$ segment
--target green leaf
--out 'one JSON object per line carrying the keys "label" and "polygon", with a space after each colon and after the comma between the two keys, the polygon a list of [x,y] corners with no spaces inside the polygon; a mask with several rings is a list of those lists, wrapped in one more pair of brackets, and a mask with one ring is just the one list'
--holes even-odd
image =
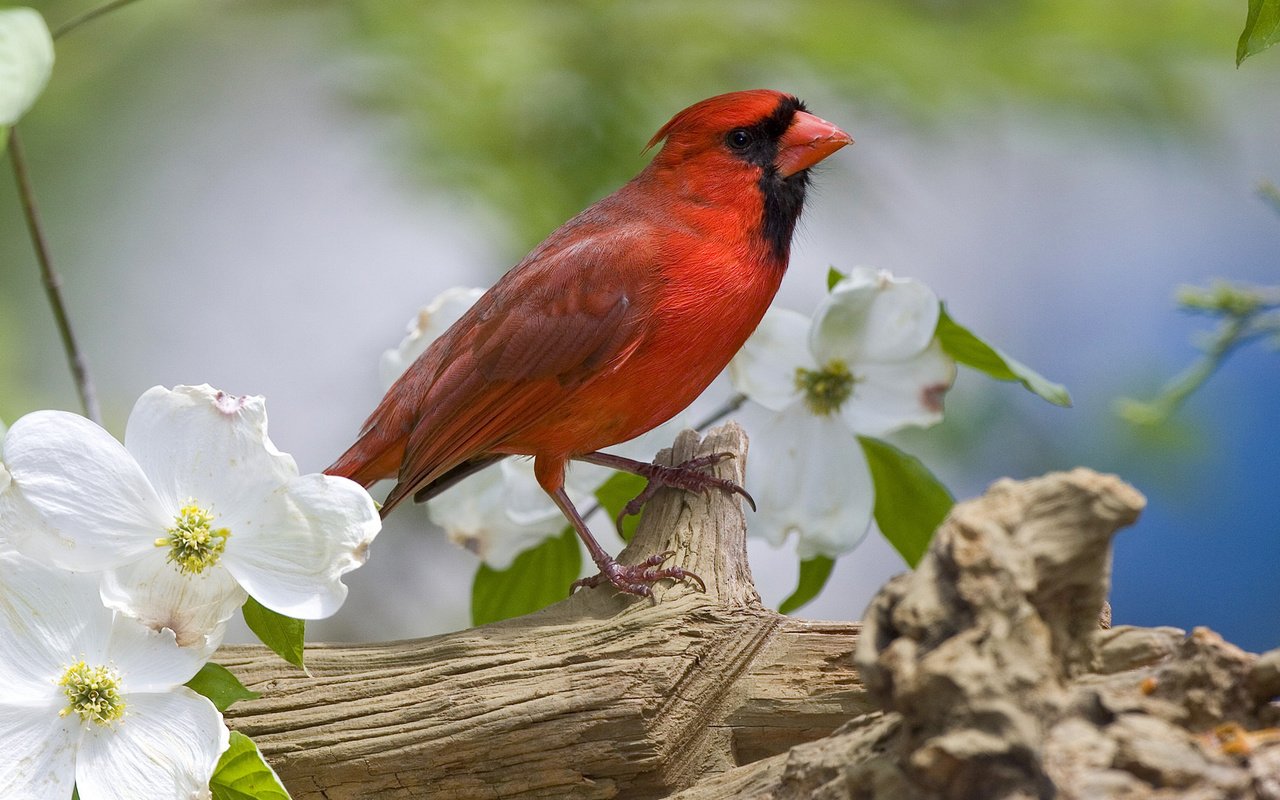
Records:
{"label": "green leaf", "polygon": [[943,305],[935,333],[944,351],[958,362],[978,370],[998,380],[1019,382],[1030,391],[1051,403],[1065,407],[1071,406],[1071,398],[1065,387],[1046,379],[1030,368],[983,341],[966,328],[955,322]]}
{"label": "green leaf", "polygon": [[[596,490],[595,495],[602,508],[607,514],[611,524],[625,505],[640,494],[647,487],[647,480],[641,476],[618,471]],[[624,519],[620,533],[624,541],[630,542],[640,521],[640,515],[630,515]]]}
{"label": "green leaf", "polygon": [[953,496],[919,459],[884,441],[866,436],[859,436],[871,473],[875,488],[874,518],[882,533],[913,569],[919,563],[935,531],[954,504]]}
{"label": "green leaf", "polygon": [[219,664],[209,662],[185,685],[212,701],[219,711],[226,711],[234,702],[244,699],[255,699],[259,697],[259,693],[247,689],[234,674]]}
{"label": "green leaf", "polygon": [[1280,0],[1250,0],[1246,22],[1238,42],[1236,59],[1237,67],[1248,57],[1257,54],[1280,41]]}
{"label": "green leaf", "polygon": [[245,603],[242,609],[243,617],[248,626],[263,643],[289,663],[303,669],[305,624],[303,620],[292,618],[266,608],[251,597]]}
{"label": "green leaf", "polygon": [[838,270],[832,265],[829,269],[827,276],[827,284],[828,292],[831,292],[839,282],[848,276]]}
{"label": "green leaf", "polygon": [[230,747],[222,756],[210,781],[210,786],[213,800],[290,800],[289,794],[250,738],[236,731],[230,731]]}
{"label": "green leaf", "polygon": [[797,587],[792,594],[783,600],[778,609],[779,613],[788,614],[802,607],[814,599],[826,584],[834,568],[835,560],[824,556],[815,557],[801,561]]}
{"label": "green leaf", "polygon": [[577,579],[581,566],[581,555],[576,534],[570,525],[558,536],[550,538],[518,555],[508,569],[496,570],[482,563],[477,571],[473,584],[471,608],[472,624],[477,626],[530,613],[567,597],[572,583]]}

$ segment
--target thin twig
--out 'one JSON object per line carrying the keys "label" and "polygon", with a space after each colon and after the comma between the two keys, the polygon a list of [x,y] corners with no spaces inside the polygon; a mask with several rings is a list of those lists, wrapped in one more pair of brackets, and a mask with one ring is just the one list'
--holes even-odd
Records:
{"label": "thin twig", "polygon": [[[44,234],[34,193],[28,172],[24,149],[18,129],[15,125],[8,132],[8,149],[28,229],[41,271],[42,281],[51,306],[85,415],[95,423],[102,424],[101,412],[86,360],[76,341],[61,290],[61,279],[53,265],[47,240]],[[52,32],[52,38],[56,40],[88,22],[136,1],[132,0],[113,0],[67,21]]]}
{"label": "thin twig", "polygon": [[96,423],[101,424],[101,413],[86,361],[76,342],[61,291],[61,280],[53,265],[48,246],[41,223],[33,189],[30,182],[24,150],[18,127],[10,128],[8,149],[28,229],[41,271],[42,281],[51,306],[85,415]]}
{"label": "thin twig", "polygon": [[85,12],[65,22],[53,31],[52,38],[56,40],[82,25],[110,12],[137,1],[135,0],[114,0],[103,5]]}
{"label": "thin twig", "polygon": [[748,399],[747,395],[741,393],[737,393],[732,396],[720,407],[714,411],[704,420],[694,426],[697,431],[702,432],[742,407]]}

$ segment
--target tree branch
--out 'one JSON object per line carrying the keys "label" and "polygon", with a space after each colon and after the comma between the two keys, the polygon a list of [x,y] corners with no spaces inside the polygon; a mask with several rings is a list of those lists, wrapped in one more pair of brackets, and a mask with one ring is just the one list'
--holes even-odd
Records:
{"label": "tree branch", "polygon": [[[706,498],[665,490],[654,499],[622,561],[633,564],[654,551],[676,549],[676,561],[707,578],[706,595],[679,584],[658,587],[656,603],[603,588],[582,592],[535,615],[428,639],[369,646],[317,646],[307,649],[312,678],[288,667],[260,647],[230,647],[220,659],[264,697],[232,707],[230,724],[254,738],[296,798],[678,798],[682,800],[951,800],[1066,797],[1122,798],[1219,797],[1270,800],[1280,758],[1280,649],[1260,658],[1241,651],[1207,630],[1101,628],[1098,615],[1107,592],[1111,536],[1136,518],[1144,499],[1119,479],[1082,469],[1022,482],[999,481],[981,498],[955,506],[915,572],[889,580],[868,611],[864,626],[788,619],[761,607],[745,557],[743,514],[736,498],[717,494]],[[668,464],[717,451],[746,452],[742,431],[731,423],[700,441],[688,430],[659,459]],[[721,477],[741,478],[739,458],[719,465]]]}
{"label": "tree branch", "polygon": [[42,283],[49,301],[85,415],[95,423],[102,424],[101,412],[86,360],[77,343],[61,291],[61,279],[53,264],[48,244],[44,233],[34,192],[28,172],[24,149],[18,127],[10,128],[8,148],[18,191],[29,233],[41,273]]}
{"label": "tree branch", "polygon": [[[532,616],[426,639],[369,646],[312,646],[306,652],[310,678],[256,646],[224,647],[218,659],[264,696],[231,708],[230,724],[253,737],[297,799],[350,797],[551,798],[661,797],[713,773],[784,751],[793,745],[820,737],[869,707],[851,665],[858,627],[851,623],[817,623],[783,617],[761,605],[746,561],[744,516],[737,498],[716,493],[708,498],[665,489],[653,500],[621,561],[635,564],[652,553],[675,549],[674,562],[699,573],[708,583],[705,595],[682,583],[657,586],[655,601],[619,595],[611,587],[583,591]],[[739,456],[716,467],[720,475],[740,480],[747,444],[741,429],[731,423],[700,438],[688,430],[658,460],[672,465],[702,454],[729,451]]]}

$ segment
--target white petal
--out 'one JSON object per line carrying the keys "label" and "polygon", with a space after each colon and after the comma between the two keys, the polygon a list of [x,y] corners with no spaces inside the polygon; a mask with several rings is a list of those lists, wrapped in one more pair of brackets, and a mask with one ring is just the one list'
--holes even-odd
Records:
{"label": "white petal", "polygon": [[0,704],[0,796],[8,800],[41,800],[70,798],[75,777],[75,760],[80,724],[77,716],[59,717],[60,706],[51,704],[43,707],[19,707]]}
{"label": "white petal", "polygon": [[[43,520],[22,494],[18,487],[13,484],[11,475],[2,460],[4,436],[8,429],[0,420],[0,553],[17,550],[38,558],[48,546],[70,548],[70,542],[61,539]],[[39,539],[35,544],[30,543],[32,539]]]}
{"label": "white petal", "polygon": [[137,620],[147,629],[154,631],[170,630],[183,648],[190,648],[198,655],[209,655],[220,644],[226,622],[243,604],[247,596],[227,569],[220,565],[215,565],[196,575],[185,575],[167,561],[167,551],[157,547],[154,552],[135,562],[107,572],[102,576],[101,601],[109,607]]}
{"label": "white petal", "polygon": [[855,383],[852,395],[841,408],[840,412],[849,428],[860,434],[878,436],[912,425],[926,427],[941,421],[943,414],[943,398],[956,376],[956,364],[936,342],[916,357],[904,361],[888,363],[865,362],[854,366]]}
{"label": "white petal", "polygon": [[55,56],[51,34],[42,16],[31,8],[18,8],[0,9],[0,126],[12,126],[32,105],[44,89],[50,77]]}
{"label": "white petal", "polygon": [[167,691],[188,681],[202,668],[211,652],[203,653],[196,649],[179,647],[172,630],[156,631],[123,614],[116,614],[107,648],[108,663],[120,673],[123,693]]}
{"label": "white petal", "polygon": [[87,725],[76,766],[77,787],[82,800],[136,800],[140,798],[189,798],[205,791],[221,754],[228,746],[229,734],[220,714],[209,700],[182,686],[171,692],[128,694],[124,696],[126,717],[113,726]]}
{"label": "white petal", "polygon": [[[533,469],[533,459],[514,457],[502,460],[498,466],[476,476],[449,493],[449,500],[428,507],[429,517],[447,531],[481,527],[471,520],[479,516],[492,516],[496,521],[503,510],[517,524],[535,524],[552,519],[564,519],[563,514],[537,482]],[[566,488],[572,499],[588,498],[595,487],[594,475],[577,468],[590,465],[570,464],[566,471]]]}
{"label": "white petal", "polygon": [[853,549],[866,535],[871,521],[874,496],[870,472],[859,443],[836,416],[816,417],[799,402],[780,413],[774,414],[750,427],[752,435],[748,459],[756,467],[748,469],[747,487],[757,501],[759,512],[750,522],[749,534],[765,538],[777,546],[793,533],[799,537],[797,551],[803,559],[819,554],[833,557]]}
{"label": "white petal", "polygon": [[94,663],[104,663],[113,614],[99,601],[96,576],[55,569],[16,553],[0,554],[0,686],[4,687],[1,702],[42,702],[42,698],[57,694],[56,683],[69,665],[81,659]]}
{"label": "white petal", "polygon": [[[517,483],[523,483],[521,463],[516,462],[504,470],[488,469],[467,478],[448,491],[428,502],[428,513],[433,522],[442,527],[451,540],[474,553],[495,569],[506,569],[520,552],[559,532],[568,522],[553,504],[550,509],[533,505],[533,490],[529,489],[528,501],[522,505],[518,516],[508,511],[509,489],[504,473],[514,476]],[[545,498],[535,481],[532,485]]]}
{"label": "white petal", "polygon": [[796,384],[796,368],[814,369],[815,365],[807,344],[810,326],[809,317],[791,310],[770,308],[766,313],[761,323],[729,365],[729,375],[734,387],[754,401],[774,411],[782,411],[799,393]]}
{"label": "white petal", "polygon": [[81,416],[59,411],[36,411],[16,421],[5,438],[3,457],[15,485],[58,536],[43,544],[46,556],[56,564],[70,569],[91,570],[110,568],[145,552],[173,519],[167,519],[163,506],[133,457],[109,433]]}
{"label": "white petal", "polygon": [[819,307],[811,335],[810,346],[820,365],[839,359],[852,368],[854,364],[865,360],[888,361],[910,358],[925,348],[933,338],[940,313],[939,299],[929,287],[913,279],[898,279],[886,272],[876,273],[860,268],[837,284]]}
{"label": "white petal", "polygon": [[44,522],[34,508],[12,481],[7,469],[0,462],[0,551],[15,549],[39,558],[48,548],[61,549],[72,547],[70,541],[62,537]]}
{"label": "white petal", "polygon": [[176,387],[172,391],[158,386],[147,391],[138,399],[127,422],[125,445],[135,457],[171,514],[165,525],[173,525],[172,516],[190,500],[214,514],[220,526],[239,509],[258,505],[262,497],[299,474],[293,458],[278,451],[268,436],[264,398],[257,396],[240,397],[220,392],[207,385]]}
{"label": "white petal", "polygon": [[345,600],[347,589],[340,577],[366,562],[369,546],[381,527],[381,521],[370,495],[357,484],[344,478],[312,473],[295,479],[258,505],[257,514],[232,530],[223,559],[225,566],[249,594],[266,607],[295,618],[318,619],[333,615]]}
{"label": "white petal", "polygon": [[3,450],[3,439],[7,431],[7,426],[0,419],[0,553],[6,552],[14,548],[13,540],[18,537],[25,538],[31,524],[26,511],[15,508],[17,495],[16,487],[11,492],[12,479],[2,460]]}
{"label": "white petal", "polygon": [[455,287],[444,291],[428,305],[423,306],[407,326],[407,334],[398,347],[384,352],[380,364],[380,374],[384,387],[389,387],[430,345],[468,310],[485,291],[478,288]]}

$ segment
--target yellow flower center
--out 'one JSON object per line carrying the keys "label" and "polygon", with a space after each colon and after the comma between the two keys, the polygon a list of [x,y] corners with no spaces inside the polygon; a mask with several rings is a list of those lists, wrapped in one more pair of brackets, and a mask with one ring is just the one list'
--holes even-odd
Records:
{"label": "yellow flower center", "polygon": [[817,416],[825,416],[836,412],[852,395],[856,379],[842,361],[833,360],[822,370],[796,369],[795,385],[802,393],[809,409]]}
{"label": "yellow flower center", "polygon": [[173,527],[167,528],[167,536],[156,539],[156,547],[168,547],[170,551],[167,560],[175,565],[184,574],[194,575],[217,563],[226,546],[230,531],[226,528],[213,529],[214,516],[191,501],[178,512]]}
{"label": "yellow flower center", "polygon": [[58,685],[62,687],[69,702],[66,708],[59,712],[62,717],[77,712],[83,721],[105,725],[119,719],[124,714],[125,704],[120,694],[120,677],[115,671],[105,666],[90,667],[82,660],[67,668]]}

